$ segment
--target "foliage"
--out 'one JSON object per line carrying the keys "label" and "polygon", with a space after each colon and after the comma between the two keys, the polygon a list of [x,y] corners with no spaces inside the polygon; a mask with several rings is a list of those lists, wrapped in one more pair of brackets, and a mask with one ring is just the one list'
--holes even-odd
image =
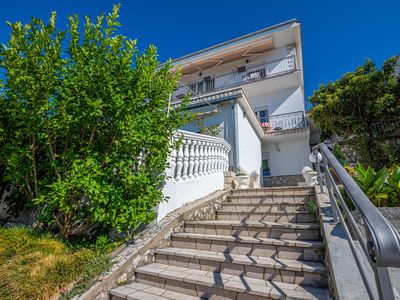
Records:
{"label": "foliage", "polygon": [[[373,168],[369,167],[366,169],[359,163],[356,169],[357,173],[356,181],[369,198],[377,207],[386,206],[391,206],[396,205],[400,203],[400,199],[398,191],[400,190],[400,166],[395,166],[393,172],[390,174],[385,166],[376,172]],[[397,186],[399,189],[396,189]]]}
{"label": "foliage", "polygon": [[318,209],[316,204],[315,201],[311,201],[311,200],[307,202],[307,208],[310,213],[316,218],[318,217]]}
{"label": "foliage", "polygon": [[347,172],[348,173],[349,173],[351,177],[355,179],[357,174],[356,169],[355,167],[347,164],[346,164],[343,166]]}
{"label": "foliage", "polygon": [[223,128],[219,125],[218,124],[214,125],[206,126],[204,123],[204,119],[199,115],[194,115],[191,120],[194,125],[198,127],[200,135],[201,134],[203,134],[213,136],[219,136]]}
{"label": "foliage", "polygon": [[[317,91],[310,97],[310,101],[314,106],[311,111],[311,117],[322,131],[327,132],[346,138],[357,136],[357,145],[356,149],[361,158],[362,163],[376,167],[381,167],[389,163],[388,157],[379,140],[382,134],[378,131],[374,125],[390,120],[398,120],[400,117],[400,78],[394,77],[394,68],[396,57],[392,57],[385,61],[381,69],[378,69],[371,60],[367,60],[364,65],[360,66],[353,72],[348,72],[335,82],[331,82],[326,85],[321,85]],[[397,160],[400,158],[397,152]],[[393,156],[393,151],[389,153]]]}
{"label": "foliage", "polygon": [[335,144],[333,148],[333,153],[337,160],[343,165],[347,164],[346,163],[346,159],[339,144]]}
{"label": "foliage", "polygon": [[8,44],[1,47],[0,54],[0,68],[4,69],[5,79],[0,101],[0,165],[5,168],[3,181],[11,183],[20,194],[40,208],[42,221],[47,224],[55,222],[63,239],[89,232],[95,228],[114,227],[120,232],[131,232],[139,226],[152,220],[155,216],[154,208],[164,199],[160,189],[166,177],[167,158],[175,142],[171,142],[171,138],[176,130],[187,122],[188,116],[184,105],[167,113],[168,99],[178,83],[179,72],[172,74],[170,61],[160,67],[155,46],[149,46],[142,54],[136,49],[136,41],[117,34],[119,6],[114,6],[112,12],[105,17],[101,15],[94,22],[87,17],[82,27],[77,16],[70,17],[67,32],[57,30],[55,23],[57,14],[53,13],[48,24],[34,17],[29,24],[8,23],[12,32]]}
{"label": "foliage", "polygon": [[400,167],[399,165],[395,165],[397,166],[394,166],[392,173],[388,176],[387,181],[388,186],[392,189],[393,197],[397,197],[398,202],[400,202]]}
{"label": "foliage", "polygon": [[33,230],[26,227],[20,227],[16,228],[0,228],[0,291],[1,299],[49,299],[53,298],[69,288],[74,282],[76,286],[86,286],[94,281],[99,274],[108,269],[110,265],[110,259],[105,253],[87,249],[73,250],[49,234],[41,234]]}

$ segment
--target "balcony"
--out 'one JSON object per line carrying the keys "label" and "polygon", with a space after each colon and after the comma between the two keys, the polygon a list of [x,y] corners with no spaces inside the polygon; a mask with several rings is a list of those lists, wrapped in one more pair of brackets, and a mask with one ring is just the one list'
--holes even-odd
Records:
{"label": "balcony", "polygon": [[261,122],[261,127],[263,128],[264,134],[268,136],[272,135],[273,136],[291,133],[303,132],[307,129],[305,117],[303,111],[294,112],[285,114],[274,115],[269,117],[269,122]]}
{"label": "balcony", "polygon": [[271,78],[296,71],[296,58],[294,54],[283,58],[272,61],[264,62],[258,64],[246,65],[238,68],[236,71],[213,77],[209,76],[204,77],[201,81],[190,82],[185,86],[179,87],[173,94],[173,98],[178,100],[182,98],[190,91],[196,95],[217,91],[223,89],[250,83],[257,81]]}

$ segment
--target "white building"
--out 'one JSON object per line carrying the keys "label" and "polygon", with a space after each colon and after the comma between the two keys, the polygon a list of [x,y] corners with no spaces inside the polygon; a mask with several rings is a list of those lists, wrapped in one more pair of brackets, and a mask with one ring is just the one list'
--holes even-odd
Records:
{"label": "white building", "polygon": [[[255,181],[260,177],[267,181],[270,176],[296,175],[301,173],[302,167],[310,164],[308,157],[310,150],[309,142],[310,132],[305,116],[304,103],[304,87],[301,30],[300,22],[290,20],[184,56],[173,60],[173,64],[180,67],[182,72],[181,83],[186,86],[180,86],[174,93],[172,102],[175,106],[188,91],[193,91],[189,107],[192,112],[198,113],[204,126],[218,126],[220,130],[219,136],[224,138],[232,147],[229,164],[232,171],[249,173]],[[189,123],[183,130],[194,132],[200,132],[199,126]]]}

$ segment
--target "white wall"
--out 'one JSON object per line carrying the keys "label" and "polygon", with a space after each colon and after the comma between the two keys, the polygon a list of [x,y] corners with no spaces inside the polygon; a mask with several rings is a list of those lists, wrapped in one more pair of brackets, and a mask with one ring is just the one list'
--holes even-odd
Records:
{"label": "white wall", "polygon": [[169,201],[166,201],[159,204],[158,209],[157,222],[163,219],[167,214],[188,203],[206,196],[217,190],[222,190],[224,187],[224,176],[222,172],[207,175],[203,177],[191,179],[183,180],[176,182],[175,180],[171,179],[167,181],[163,189],[164,196],[169,197]]}
{"label": "white wall", "polygon": [[238,166],[242,168],[250,174],[248,175],[256,174],[260,177],[262,160],[261,153],[261,142],[255,131],[251,125],[248,119],[244,116],[243,111],[239,104],[236,105],[237,111],[237,144]]}
{"label": "white wall", "polygon": [[269,164],[271,171],[271,176],[292,175],[301,174],[301,170],[303,166],[312,166],[308,158],[310,152],[310,148],[308,139],[304,139],[285,142],[273,143],[268,143],[265,145],[263,145],[263,152],[269,152]]}
{"label": "white wall", "polygon": [[282,114],[299,111],[304,111],[304,104],[302,88],[299,85],[298,87],[286,89],[271,93],[250,97],[249,101],[255,111],[262,110],[268,108],[270,116]]}

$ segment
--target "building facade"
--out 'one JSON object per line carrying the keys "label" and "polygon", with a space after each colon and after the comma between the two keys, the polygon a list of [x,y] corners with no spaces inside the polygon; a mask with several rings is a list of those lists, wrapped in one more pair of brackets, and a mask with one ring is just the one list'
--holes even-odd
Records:
{"label": "building facade", "polygon": [[207,132],[225,139],[231,146],[229,161],[229,168],[235,172],[248,174],[255,186],[271,177],[301,174],[302,167],[310,165],[308,158],[310,151],[310,131],[305,114],[301,26],[296,20],[291,20],[205,49],[173,60],[174,66],[179,67],[182,73],[180,84],[172,96],[171,106],[179,105],[185,95],[190,94],[189,110],[196,114],[195,121],[185,126],[184,130],[197,133]]}

